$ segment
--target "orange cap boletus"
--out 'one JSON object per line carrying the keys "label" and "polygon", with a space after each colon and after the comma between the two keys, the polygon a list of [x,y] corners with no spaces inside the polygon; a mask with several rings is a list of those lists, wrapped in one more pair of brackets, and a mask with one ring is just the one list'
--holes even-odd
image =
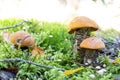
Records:
{"label": "orange cap boletus", "polygon": [[23,31],[18,31],[10,35],[9,39],[11,40],[9,41],[15,45],[19,45],[17,44],[20,43],[21,47],[34,47],[35,43],[35,40],[27,33]]}
{"label": "orange cap boletus", "polygon": [[105,44],[103,42],[100,38],[92,37],[88,38],[87,38],[82,41],[80,45],[81,48],[94,49],[98,49],[105,48]]}
{"label": "orange cap boletus", "polygon": [[93,31],[95,31],[99,29],[99,27],[96,22],[92,20],[87,17],[83,16],[78,16],[80,17],[76,17],[70,22],[68,30],[68,33],[71,34],[76,30],[80,28],[93,28]]}

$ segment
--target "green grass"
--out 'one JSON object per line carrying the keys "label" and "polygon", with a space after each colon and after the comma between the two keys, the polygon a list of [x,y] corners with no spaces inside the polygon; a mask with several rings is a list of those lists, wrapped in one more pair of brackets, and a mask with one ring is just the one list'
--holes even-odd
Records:
{"label": "green grass", "polygon": [[[16,58],[16,57],[32,61],[38,63],[46,65],[49,65],[57,67],[57,68],[51,69],[48,69],[40,67],[34,65],[30,65],[26,63],[20,62],[16,62],[0,63],[0,69],[8,67],[15,66],[19,68],[19,70],[17,74],[17,79],[22,80],[20,79],[29,80],[27,79],[36,80],[41,77],[44,80],[113,80],[113,75],[115,74],[119,74],[120,72],[120,67],[119,69],[120,64],[114,65],[110,63],[104,58],[100,59],[102,64],[104,63],[107,65],[106,70],[107,68],[107,72],[102,75],[97,74],[95,70],[94,70],[90,67],[86,68],[82,71],[76,73],[69,76],[66,76],[63,71],[61,71],[57,69],[58,68],[70,69],[74,69],[83,66],[81,66],[77,64],[78,60],[77,61],[78,56],[73,55],[71,50],[72,46],[72,39],[73,35],[68,34],[67,31],[67,25],[54,22],[51,23],[47,22],[39,21],[32,19],[28,20],[32,22],[33,23],[24,23],[24,24],[19,26],[19,27],[8,29],[5,31],[10,31],[8,32],[12,33],[19,30],[24,30],[33,36],[36,41],[36,45],[44,49],[45,50],[45,54],[44,58],[42,57],[37,57],[39,58],[33,57],[29,54],[28,50],[22,51],[20,49],[18,50],[11,47],[11,44],[4,42],[0,36],[0,60],[10,58]],[[22,21],[21,19],[7,19],[3,20],[0,20],[0,28],[2,28],[8,26],[12,26]],[[113,33],[112,34],[110,30],[108,31],[103,32],[102,31],[101,36],[108,38],[114,38]],[[89,76],[90,74],[94,74],[96,76],[95,79],[91,79]],[[2,36],[2,32],[5,30],[1,30],[1,34],[0,35]],[[116,34],[120,34],[118,32],[114,31]],[[106,32],[108,33],[106,34],[105,32]]]}

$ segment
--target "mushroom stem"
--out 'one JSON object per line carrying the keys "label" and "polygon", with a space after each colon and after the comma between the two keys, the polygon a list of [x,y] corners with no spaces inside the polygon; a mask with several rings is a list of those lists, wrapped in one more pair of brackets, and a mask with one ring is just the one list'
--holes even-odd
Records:
{"label": "mushroom stem", "polygon": [[90,49],[86,49],[84,59],[84,64],[88,63],[86,64],[93,66],[97,66],[98,62],[98,58],[97,60],[98,54],[98,50]]}
{"label": "mushroom stem", "polygon": [[83,63],[84,59],[83,59],[85,51],[83,50],[85,49],[81,49],[79,46],[82,41],[86,38],[90,37],[90,33],[92,28],[82,28],[80,29],[76,29],[78,30],[74,31],[73,44],[72,48],[73,52],[74,53],[78,53],[78,54],[80,58],[80,63]]}

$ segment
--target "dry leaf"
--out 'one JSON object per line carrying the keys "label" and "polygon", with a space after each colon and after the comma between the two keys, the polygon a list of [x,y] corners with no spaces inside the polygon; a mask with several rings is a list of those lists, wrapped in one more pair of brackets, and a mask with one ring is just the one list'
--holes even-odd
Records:
{"label": "dry leaf", "polygon": [[120,62],[120,58],[116,58],[113,62],[115,64],[119,62]]}
{"label": "dry leaf", "polygon": [[38,54],[42,56],[44,55],[44,50],[42,48],[35,46],[34,47],[31,52],[32,54],[33,55]]}
{"label": "dry leaf", "polygon": [[9,32],[3,32],[2,37],[3,37],[3,41],[9,42],[9,38],[10,34]]}
{"label": "dry leaf", "polygon": [[67,75],[74,74],[76,72],[83,70],[85,68],[76,68],[78,69],[70,70],[66,70],[63,72]]}

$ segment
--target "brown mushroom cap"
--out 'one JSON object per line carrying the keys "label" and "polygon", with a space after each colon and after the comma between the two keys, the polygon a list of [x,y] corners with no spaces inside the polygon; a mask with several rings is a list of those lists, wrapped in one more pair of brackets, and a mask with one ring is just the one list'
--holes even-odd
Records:
{"label": "brown mushroom cap", "polygon": [[70,22],[68,30],[68,33],[71,34],[77,29],[82,28],[93,28],[93,32],[94,31],[98,30],[99,27],[96,23],[96,22],[92,20],[87,17],[83,16],[78,16],[80,17],[76,17]]}
{"label": "brown mushroom cap", "polygon": [[35,40],[27,33],[23,31],[18,31],[10,35],[9,39],[11,40],[9,41],[15,45],[17,45],[19,40],[21,40],[21,47],[31,47],[35,45]]}
{"label": "brown mushroom cap", "polygon": [[100,38],[92,37],[88,38],[87,38],[82,41],[80,45],[81,48],[94,49],[98,49],[105,48],[105,44],[103,42]]}

